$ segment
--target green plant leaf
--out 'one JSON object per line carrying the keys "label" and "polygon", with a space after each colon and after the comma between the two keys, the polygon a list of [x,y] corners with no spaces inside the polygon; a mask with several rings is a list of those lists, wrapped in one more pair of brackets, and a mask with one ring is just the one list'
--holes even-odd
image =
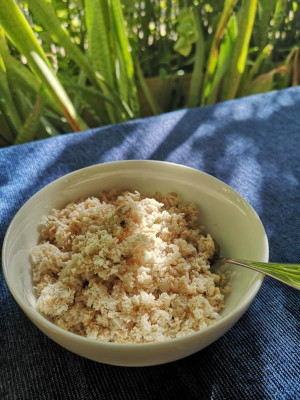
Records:
{"label": "green plant leaf", "polygon": [[248,87],[251,81],[258,75],[261,68],[261,66],[265,60],[269,58],[273,50],[273,46],[269,44],[267,44],[259,54],[258,56],[249,70],[244,75],[239,88],[238,95],[240,96],[244,96],[245,94],[245,90],[248,90]]}
{"label": "green plant leaf", "polygon": [[[99,70],[104,80],[108,80],[108,85],[113,86],[113,80],[110,51],[104,52],[102,46],[103,42],[108,49],[108,33],[106,1],[100,0],[93,2],[90,0],[85,0],[85,11],[87,22],[89,50],[92,67],[89,61],[81,51],[76,44],[71,41],[67,31],[62,28],[60,22],[50,1],[44,0],[28,0],[29,6],[32,12],[59,46],[63,46],[69,56],[84,72],[93,85],[101,89],[107,97],[111,96],[111,100],[118,108],[118,102],[114,102],[115,95],[111,95],[107,87],[102,81],[98,79],[95,73]],[[111,118],[110,122],[116,122],[115,113],[110,105],[108,111]],[[104,30],[105,38],[101,41],[98,35],[99,29],[103,33]],[[98,20],[99,16],[99,8],[102,13],[102,19]],[[92,2],[96,11],[94,16]],[[112,72],[107,75],[107,70]],[[103,24],[104,20],[105,26]]]}
{"label": "green plant leaf", "polygon": [[[29,115],[32,111],[34,106],[33,105],[30,101],[27,94],[26,96],[21,90],[17,89],[15,94],[16,100],[16,104],[18,104],[18,109],[21,114],[21,109],[22,111],[22,115],[24,122],[24,124]],[[42,114],[40,118],[40,119],[43,129],[38,130],[36,137],[36,139],[39,139],[45,137],[54,136],[59,134],[56,128],[48,121],[46,117]],[[43,96],[42,99],[44,105],[46,105],[45,96]],[[45,111],[44,107],[42,111]],[[37,96],[34,97],[37,98]]]}
{"label": "green plant leaf", "polygon": [[[71,58],[76,62],[85,73],[87,77],[93,84],[96,88],[98,87],[102,90],[106,97],[109,97],[116,107],[107,106],[107,110],[111,118],[110,122],[116,122],[120,117],[120,109],[123,113],[125,107],[127,109],[124,116],[133,115],[124,98],[121,100],[118,93],[115,88],[116,85],[114,73],[114,67],[112,59],[115,55],[112,46],[112,38],[113,34],[111,25],[109,8],[106,0],[98,0],[94,1],[88,0],[85,1],[85,14],[87,27],[88,49],[89,57],[91,62],[89,63],[82,53],[75,53],[76,46],[69,38],[66,33],[62,28],[58,28],[59,22],[54,13],[53,8],[51,11],[52,18],[51,19],[52,23],[50,27],[48,20],[48,10],[49,6],[45,6],[45,0],[30,0],[31,6],[35,4],[35,13],[38,14],[42,4],[44,8],[43,13],[43,25],[51,32],[55,34],[58,44],[63,45]],[[132,93],[134,93],[135,84],[134,80],[130,86]]]}
{"label": "green plant leaf", "polygon": [[232,15],[229,21],[228,20],[227,28],[225,32],[224,37],[220,46],[219,60],[218,61],[217,67],[210,90],[207,101],[207,104],[211,104],[215,103],[219,89],[219,85],[222,79],[226,73],[229,65],[232,54],[233,47],[237,37],[238,32],[237,25],[237,20],[236,15]]}
{"label": "green plant leaf", "polygon": [[40,97],[38,94],[36,103],[33,108],[31,112],[28,116],[24,124],[18,133],[18,134],[15,140],[14,144],[19,144],[27,142],[32,141],[36,138],[38,130],[40,126],[40,120],[42,113],[42,108],[43,108],[41,96]]}
{"label": "green plant leaf", "polygon": [[163,112],[153,97],[150,90],[144,77],[139,63],[137,59],[136,62],[136,67],[138,79],[142,89],[149,104],[154,115],[157,115]]}
{"label": "green plant leaf", "polygon": [[271,33],[271,38],[269,42],[272,45],[274,45],[276,40],[276,35],[277,31],[280,31],[281,25],[283,21],[285,14],[287,2],[287,0],[277,0],[276,3],[273,19],[273,23]]}
{"label": "green plant leaf", "polygon": [[94,71],[100,73],[109,85],[115,87],[113,66],[111,57],[111,53],[109,33],[109,22],[107,16],[107,6],[106,1],[96,0],[85,0],[85,13],[87,29],[88,47],[88,53],[90,61]]}
{"label": "green plant leaf", "polygon": [[103,79],[102,75],[97,72],[96,71],[96,76],[99,81],[100,81],[102,85],[106,87],[106,88],[109,92],[115,104],[117,104],[119,107],[129,118],[133,118],[134,116],[133,112],[132,111],[126,102],[121,99],[118,93],[115,89],[108,85],[108,84],[104,78]]}
{"label": "green plant leaf", "polygon": [[265,59],[269,58],[273,50],[273,46],[271,44],[267,44],[262,50],[260,53],[252,66],[249,71],[248,76],[249,81],[253,79],[258,73],[262,64]]}
{"label": "green plant leaf", "polygon": [[[286,68],[287,69],[287,73],[279,80],[279,84],[278,85],[280,89],[285,88],[289,86],[289,85],[291,81],[293,85],[293,79],[297,84],[298,65],[299,52],[299,48],[298,46],[294,46],[290,51],[285,60],[283,64]],[[296,58],[296,62],[292,61]],[[292,67],[294,66],[295,68]]]}
{"label": "green plant leaf", "polygon": [[[77,84],[85,87],[86,81],[87,78],[84,70],[82,69],[81,68],[77,78]],[[80,115],[80,106],[81,102],[80,97],[80,93],[74,93],[74,98],[73,103],[75,108]],[[63,86],[67,88],[64,81],[62,81]]]}
{"label": "green plant leaf", "polygon": [[[121,73],[118,81],[119,86],[124,94],[123,100],[128,103],[132,110],[135,116],[139,116],[139,106],[137,96],[137,88],[135,83],[134,74],[134,69],[131,51],[127,33],[125,27],[125,20],[123,14],[120,0],[111,0],[112,21],[113,21],[114,30],[116,34],[118,45],[116,48],[116,52],[117,58],[119,62],[120,68]],[[129,98],[127,98],[127,93],[129,94]],[[123,81],[124,83],[124,91],[123,88]],[[126,89],[125,86],[125,81],[126,83]]]}
{"label": "green plant leaf", "polygon": [[299,78],[299,48],[296,49],[293,61],[293,69],[292,82],[292,86],[294,87],[298,86]]}
{"label": "green plant leaf", "polygon": [[93,71],[87,59],[76,44],[72,42],[68,33],[65,29],[63,29],[53,7],[51,0],[27,0],[29,8],[35,17],[44,28],[51,37],[58,45],[63,47],[67,53],[74,61],[78,66],[84,70],[86,74],[93,83],[97,86],[97,81]]}
{"label": "green plant leaf", "polygon": [[2,109],[2,105],[0,100],[0,147],[5,146],[11,145],[13,143],[15,135],[15,132],[7,120],[7,116],[5,114],[5,110]]}
{"label": "green plant leaf", "polygon": [[29,97],[27,93],[26,95],[16,86],[14,87],[10,82],[10,86],[12,86],[12,92],[13,98],[17,108],[23,124],[27,118],[33,107],[31,102],[32,100],[32,102],[36,100],[37,95],[35,95],[33,99],[29,99]]}
{"label": "green plant leaf", "polygon": [[[18,132],[22,125],[21,123],[21,119],[13,99],[9,85],[6,71],[4,62],[0,53],[0,98],[1,108],[8,119],[15,132]],[[9,140],[13,140],[13,137],[10,137]]]}
{"label": "green plant leaf", "polygon": [[52,70],[46,64],[40,56],[36,53],[32,51],[31,56],[35,63],[35,67],[39,73],[41,79],[57,101],[59,103],[64,115],[72,128],[76,131],[80,131],[82,127],[82,129],[86,129],[86,125],[82,123],[82,121],[79,122],[79,119],[76,113],[75,109],[68,96],[61,84]]}
{"label": "green plant leaf", "polygon": [[194,13],[192,9],[187,7],[185,7],[180,10],[178,17],[178,24],[177,28],[178,38],[174,46],[174,50],[186,57],[189,55],[192,49],[192,44],[196,42],[197,38],[197,31],[195,18]]}
{"label": "green plant leaf", "polygon": [[219,54],[219,45],[223,37],[228,21],[232,14],[234,7],[238,0],[225,0],[224,7],[216,28],[216,30],[211,43],[209,56],[208,58],[203,89],[201,103],[202,105],[206,103],[206,100],[210,93],[212,83],[215,71],[217,66]]}
{"label": "green plant leaf", "polygon": [[272,70],[267,73],[260,75],[252,81],[249,83],[248,87],[246,87],[243,93],[244,96],[249,95],[266,92],[270,91],[272,88],[274,75],[279,73],[283,75],[287,73],[287,68],[284,66],[280,66]]}
{"label": "green plant leaf", "polygon": [[31,28],[26,19],[14,1],[15,0],[1,0],[0,13],[0,23],[5,33],[18,50],[27,58],[28,62],[32,60],[31,59],[30,52],[34,52],[40,56],[48,67],[51,67],[49,62],[46,57],[42,48],[38,42]]}
{"label": "green plant leaf", "polygon": [[[106,96],[110,95],[108,88],[103,82],[104,81],[111,87],[115,88],[114,71],[112,59],[112,51],[110,43],[111,41],[109,35],[111,28],[109,25],[110,21],[107,3],[106,1],[94,0],[85,0],[85,15],[87,28],[88,48],[88,53],[94,72],[102,77],[104,79],[99,81],[101,88]],[[116,122],[119,118],[116,114],[117,110],[108,105],[106,107],[112,122]]]}
{"label": "green plant leaf", "polygon": [[[40,120],[44,128],[46,135],[46,137],[53,136],[55,136],[59,134],[58,130],[50,123],[46,117],[42,116],[41,116]],[[40,135],[37,136],[40,137]]]}
{"label": "green plant leaf", "polygon": [[80,98],[80,102],[83,106],[89,110],[89,112],[99,124],[109,124],[110,121],[106,112],[105,111],[104,102],[106,102],[113,107],[115,103],[111,99],[111,97],[105,96],[102,92],[91,87],[84,86],[77,83],[64,81],[65,88],[79,98]]}
{"label": "green plant leaf", "polygon": [[190,87],[189,92],[188,107],[196,107],[199,103],[201,85],[203,78],[203,69],[205,49],[205,44],[201,24],[200,14],[201,10],[198,6],[194,11],[195,22],[195,26],[197,33],[195,56],[193,71],[191,79]]}
{"label": "green plant leaf", "polygon": [[112,16],[113,22],[120,47],[123,57],[126,70],[127,76],[130,81],[134,78],[134,68],[127,33],[125,29],[125,21],[122,10],[121,4],[119,0],[111,0]]}
{"label": "green plant leaf", "polygon": [[18,49],[26,57],[30,67],[40,81],[43,82],[51,94],[58,102],[61,108],[62,112],[66,117],[70,125],[74,131],[78,131],[86,127],[78,117],[71,102],[59,81],[52,70],[52,68],[34,34],[27,21],[13,0],[1,1],[0,14],[0,23],[6,34]]}
{"label": "green plant leaf", "polygon": [[255,19],[257,4],[257,0],[244,0],[238,14],[238,35],[235,42],[230,64],[228,69],[228,73],[224,82],[222,96],[222,100],[225,100],[234,98],[237,92],[239,86],[240,80],[245,68],[247,59],[249,44]]}
{"label": "green plant leaf", "polygon": [[270,22],[272,14],[275,8],[276,2],[278,0],[259,0],[258,14],[257,23],[258,23],[257,30],[258,45],[261,51],[266,44],[268,40],[268,34],[270,26]]}
{"label": "green plant leaf", "polygon": [[15,82],[16,86],[25,92],[36,95],[41,89],[41,83],[36,77],[28,68],[15,58],[9,55],[5,59],[5,63],[8,73],[10,79]]}

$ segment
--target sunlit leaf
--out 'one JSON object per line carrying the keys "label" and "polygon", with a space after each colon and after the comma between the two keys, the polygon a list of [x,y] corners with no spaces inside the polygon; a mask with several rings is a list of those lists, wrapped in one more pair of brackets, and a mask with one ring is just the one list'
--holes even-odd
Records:
{"label": "sunlit leaf", "polygon": [[238,0],[225,0],[224,7],[218,23],[216,29],[211,45],[206,69],[206,73],[205,78],[202,95],[201,104],[205,104],[207,98],[209,94],[217,64],[219,55],[219,46],[224,34],[228,21],[232,14],[234,7]]}
{"label": "sunlit leaf", "polygon": [[[134,69],[132,57],[132,53],[130,47],[127,33],[125,27],[125,20],[123,14],[120,0],[111,0],[111,6],[113,26],[115,31],[118,44],[116,47],[116,51],[117,59],[119,63],[120,67],[120,75],[118,79],[118,84],[121,89],[124,93],[124,97],[122,97],[122,100],[129,104],[135,115],[138,116],[139,114],[139,106],[137,96],[137,89],[134,77]],[[130,96],[127,99],[126,93]],[[123,85],[127,87],[123,89]]]}
{"label": "sunlit leaf", "polygon": [[180,10],[178,17],[178,24],[177,28],[178,38],[174,46],[174,50],[186,57],[190,54],[192,48],[192,44],[196,42],[197,38],[197,33],[195,17],[192,9],[185,7]]}
{"label": "sunlit leaf", "polygon": [[40,81],[43,82],[51,94],[58,102],[64,115],[65,115],[73,130],[78,131],[85,128],[86,126],[77,116],[74,108],[71,102],[59,81],[55,75],[50,64],[27,21],[13,0],[5,0],[0,8],[0,22],[6,34],[18,49],[26,58],[30,67]]}
{"label": "sunlit leaf", "polygon": [[230,64],[228,69],[228,73],[224,82],[222,95],[222,99],[225,100],[234,98],[237,92],[242,74],[244,73],[248,52],[249,44],[253,28],[255,17],[257,4],[257,0],[253,0],[249,1],[244,1],[238,13],[238,35],[234,45]]}
{"label": "sunlit leaf", "polygon": [[211,104],[215,103],[219,89],[219,85],[226,73],[231,59],[233,49],[238,33],[237,22],[236,15],[232,15],[228,23],[224,38],[220,46],[220,50],[218,62],[216,71],[212,82],[211,87],[206,88],[206,90],[209,89],[209,91],[205,97],[208,97],[207,104]]}
{"label": "sunlit leaf", "polygon": [[40,126],[40,120],[42,113],[42,100],[40,96],[38,96],[37,99],[36,103],[21,129],[20,129],[16,138],[14,144],[19,144],[31,141],[35,139],[37,134],[37,132]]}

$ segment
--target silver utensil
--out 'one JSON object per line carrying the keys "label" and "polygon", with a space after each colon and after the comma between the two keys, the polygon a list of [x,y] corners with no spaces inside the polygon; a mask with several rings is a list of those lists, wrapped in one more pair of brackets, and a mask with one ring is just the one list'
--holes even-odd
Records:
{"label": "silver utensil", "polygon": [[300,264],[290,264],[258,262],[245,260],[230,257],[220,258],[220,247],[216,240],[214,240],[215,246],[215,252],[212,261],[212,268],[217,268],[224,264],[228,263],[244,267],[249,268],[262,273],[271,277],[296,289],[300,290]]}

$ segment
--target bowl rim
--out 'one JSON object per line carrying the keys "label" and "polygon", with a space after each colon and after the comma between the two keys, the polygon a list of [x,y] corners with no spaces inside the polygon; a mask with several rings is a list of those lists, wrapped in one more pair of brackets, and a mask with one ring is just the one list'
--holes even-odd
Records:
{"label": "bowl rim", "polygon": [[78,169],[63,175],[50,182],[40,189],[23,204],[14,216],[7,229],[4,239],[2,249],[2,269],[5,280],[10,292],[27,317],[37,325],[36,320],[48,331],[58,335],[63,336],[79,343],[89,343],[98,346],[109,346],[120,350],[123,349],[149,347],[157,347],[169,345],[175,345],[184,342],[210,332],[223,325],[228,325],[229,321],[233,320],[240,314],[244,312],[254,299],[260,288],[264,279],[264,275],[258,272],[254,272],[254,279],[252,285],[248,290],[247,295],[243,297],[237,307],[224,317],[216,320],[210,325],[198,331],[183,335],[178,337],[156,342],[137,343],[131,342],[127,343],[111,342],[106,342],[81,336],[66,330],[56,325],[36,310],[24,303],[20,295],[13,288],[7,273],[8,267],[6,260],[6,249],[12,227],[16,218],[29,203],[42,192],[47,190],[59,181],[76,175],[83,171],[87,171],[107,166],[119,164],[147,164],[151,163],[157,165],[169,165],[181,168],[202,174],[208,177],[219,184],[224,185],[233,192],[247,204],[261,228],[264,238],[264,250],[265,256],[263,261],[267,262],[269,258],[269,245],[267,235],[264,227],[258,215],[251,205],[233,188],[221,180],[203,171],[184,165],[167,161],[153,160],[121,160],[116,161],[100,163]]}

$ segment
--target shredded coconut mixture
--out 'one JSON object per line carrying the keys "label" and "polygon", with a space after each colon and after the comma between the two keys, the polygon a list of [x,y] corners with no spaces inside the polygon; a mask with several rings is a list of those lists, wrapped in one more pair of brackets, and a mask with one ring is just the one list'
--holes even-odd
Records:
{"label": "shredded coconut mixture", "polygon": [[224,295],[231,290],[226,286],[227,276],[210,272],[210,262],[215,249],[212,237],[203,233],[205,227],[200,224],[196,205],[180,202],[176,193],[160,194],[144,197],[137,192],[113,190],[109,192],[101,192],[99,198],[92,197],[68,204],[61,210],[54,210],[42,220],[43,227],[41,243],[32,249],[33,268],[33,281],[38,298],[37,309],[49,318],[58,326],[77,334],[106,342],[137,343],[161,341],[195,332],[213,323],[224,306]]}

